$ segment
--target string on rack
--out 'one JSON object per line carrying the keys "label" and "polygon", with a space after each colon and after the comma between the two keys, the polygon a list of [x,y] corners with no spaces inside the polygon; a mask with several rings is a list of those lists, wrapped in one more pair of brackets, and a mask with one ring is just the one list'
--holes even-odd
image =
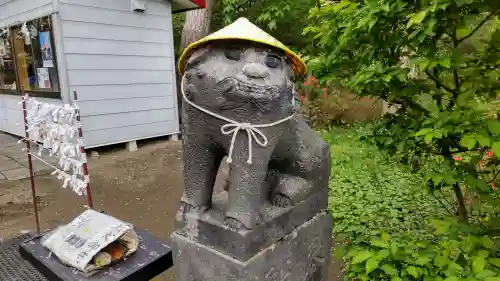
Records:
{"label": "string on rack", "polygon": [[81,154],[79,147],[83,145],[80,143],[74,146],[65,144],[63,143],[58,145],[56,150],[50,147],[46,148],[44,145],[33,139],[26,137],[17,142],[20,143],[27,141],[31,142],[33,144],[38,145],[39,149],[37,154],[40,158],[44,149],[48,151],[51,156],[59,156],[59,165],[66,171],[72,169],[76,174],[80,175],[84,175],[83,166],[86,162],[86,155]]}
{"label": "string on rack", "polygon": [[86,188],[89,181],[89,177],[84,175],[84,180],[79,179],[76,175],[71,175],[65,172],[59,168],[46,161],[42,158],[36,155],[26,148],[23,148],[22,151],[25,151],[38,160],[47,165],[53,169],[52,175],[55,175],[59,179],[64,181],[62,187],[66,189],[69,185],[72,188],[74,192],[80,195],[87,195]]}
{"label": "string on rack", "polygon": [[[38,154],[28,148],[30,155],[40,160],[44,150],[47,150],[51,156],[59,158],[59,168],[51,164],[49,165],[55,170],[52,174],[64,181],[63,188],[70,186],[78,195],[87,195],[90,207],[91,206],[90,185],[90,181],[87,168],[87,160],[81,132],[82,128],[79,118],[79,108],[76,103],[72,104],[57,105],[42,102],[30,97],[27,94],[22,96],[21,103],[25,105],[23,109],[26,117],[26,137],[18,142],[32,143],[39,146]],[[42,163],[49,164],[44,159]],[[72,175],[68,174],[69,171],[72,171]]]}

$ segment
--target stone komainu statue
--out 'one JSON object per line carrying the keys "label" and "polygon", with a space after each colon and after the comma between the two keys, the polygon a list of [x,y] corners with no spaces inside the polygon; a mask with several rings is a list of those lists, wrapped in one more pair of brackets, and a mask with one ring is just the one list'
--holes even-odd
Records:
{"label": "stone komainu statue", "polygon": [[[304,62],[292,51],[242,17],[231,25],[189,46],[179,60],[179,69],[183,77],[181,84],[183,98],[182,113],[182,126],[184,157],[184,175],[185,187],[180,209],[177,215],[178,229],[174,235],[180,242],[185,237],[190,240],[213,248],[240,260],[246,260],[295,230],[326,210],[331,160],[329,147],[294,110],[294,80],[304,76],[306,69]],[[221,162],[226,155],[230,168],[227,192],[214,195],[214,184]],[[319,225],[327,231],[315,229],[321,234],[322,248],[316,244],[310,249],[328,248],[331,229],[330,217],[326,215]],[[319,255],[324,264],[330,249],[314,252],[309,259]],[[307,266],[315,265],[323,270],[326,266],[308,261]],[[201,280],[212,280],[206,274],[202,274]],[[276,280],[264,276],[260,280]],[[240,276],[236,280],[247,280]],[[179,251],[180,258],[186,257]]]}

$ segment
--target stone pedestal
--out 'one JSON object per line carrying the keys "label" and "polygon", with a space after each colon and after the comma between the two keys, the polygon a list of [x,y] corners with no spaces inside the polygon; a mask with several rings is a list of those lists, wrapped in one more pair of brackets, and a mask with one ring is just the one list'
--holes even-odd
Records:
{"label": "stone pedestal", "polygon": [[327,192],[318,192],[288,208],[281,208],[272,205],[266,201],[260,209],[257,224],[254,229],[236,231],[224,225],[224,214],[228,199],[228,192],[222,192],[213,196],[211,209],[205,212],[200,217],[187,213],[185,219],[177,218],[176,229],[177,234],[187,237],[195,242],[202,244],[241,261],[245,261],[251,258],[264,249],[275,243],[318,214],[327,209],[328,205],[328,196]]}
{"label": "stone pedestal", "polygon": [[[174,261],[177,281],[327,281],[332,243],[332,218],[327,212],[321,212],[265,248],[259,251],[247,259],[242,259],[223,252],[206,243],[197,242],[193,237],[188,237],[186,232],[177,231],[171,236],[174,252]],[[244,257],[243,253],[237,256]]]}

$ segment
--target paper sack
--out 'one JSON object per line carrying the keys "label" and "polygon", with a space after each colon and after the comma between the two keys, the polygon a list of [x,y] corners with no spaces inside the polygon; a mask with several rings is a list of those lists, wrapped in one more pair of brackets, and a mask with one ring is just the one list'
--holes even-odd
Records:
{"label": "paper sack", "polygon": [[105,214],[89,209],[76,218],[69,224],[59,227],[53,231],[45,235],[41,241],[42,245],[51,251],[61,262],[77,269],[85,273],[89,273],[105,266],[96,264],[93,260],[96,255],[109,245],[118,243],[127,249],[121,258],[124,258],[137,251],[139,240],[131,224],[122,221]]}

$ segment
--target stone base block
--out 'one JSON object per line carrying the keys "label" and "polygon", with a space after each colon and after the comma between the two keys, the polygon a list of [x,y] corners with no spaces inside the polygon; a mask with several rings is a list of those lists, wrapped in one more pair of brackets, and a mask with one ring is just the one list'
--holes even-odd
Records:
{"label": "stone base block", "polygon": [[264,249],[268,247],[303,224],[328,207],[328,195],[324,192],[318,192],[310,196],[304,200],[291,207],[285,208],[281,208],[274,206],[267,202],[262,206],[256,227],[251,230],[243,230],[237,231],[229,228],[224,225],[224,220],[225,206],[227,206],[227,192],[222,192],[214,195],[211,209],[205,212],[201,217],[186,215],[186,221],[178,219],[176,224],[177,234],[187,237],[193,241],[207,246],[241,261],[246,261]]}
{"label": "stone base block", "polygon": [[325,212],[317,215],[297,228],[281,240],[264,249],[246,261],[240,261],[205,245],[193,241],[186,237],[175,232],[172,236],[176,281],[327,281],[332,245],[332,220],[331,215]]}

